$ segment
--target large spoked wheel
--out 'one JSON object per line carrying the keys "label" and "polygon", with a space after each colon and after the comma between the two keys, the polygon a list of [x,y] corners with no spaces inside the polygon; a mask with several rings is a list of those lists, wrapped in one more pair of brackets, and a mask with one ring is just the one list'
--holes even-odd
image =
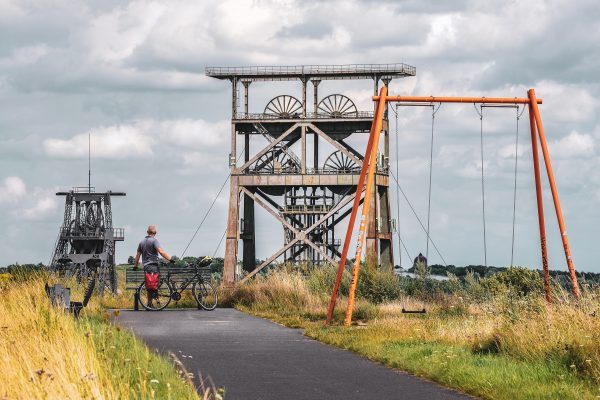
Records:
{"label": "large spoked wheel", "polygon": [[172,297],[172,289],[167,280],[160,280],[159,286],[157,290],[147,290],[144,283],[141,284],[138,289],[139,301],[146,310],[153,311],[162,310],[168,306]]}
{"label": "large spoked wheel", "polygon": [[193,290],[193,294],[199,306],[205,310],[210,311],[214,310],[217,306],[218,300],[218,294],[216,289],[210,282],[204,281],[198,281],[194,283]]}

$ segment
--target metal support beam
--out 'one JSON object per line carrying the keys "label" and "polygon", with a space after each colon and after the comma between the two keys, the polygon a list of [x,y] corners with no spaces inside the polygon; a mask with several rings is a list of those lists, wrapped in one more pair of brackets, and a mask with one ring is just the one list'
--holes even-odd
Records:
{"label": "metal support beam", "polygon": [[312,80],[313,86],[313,111],[315,114],[318,113],[318,87],[321,82],[321,80],[315,79]]}
{"label": "metal support beam", "polygon": [[274,147],[292,133],[297,127],[301,125],[300,123],[296,123],[288,129],[277,138],[259,152],[253,157],[242,165],[237,172],[244,172],[248,167]]}
{"label": "metal support beam", "polygon": [[307,239],[309,233],[325,222],[333,215],[350,202],[355,196],[349,196],[342,200],[326,214],[323,216],[316,222],[305,230],[299,231],[278,215],[262,202],[256,196],[252,195],[256,203],[264,207],[270,214],[274,216],[287,227],[291,227],[293,233],[299,232],[294,239],[293,239],[278,250],[270,257],[258,266],[243,279],[240,283],[244,283],[261,270],[267,266],[296,243],[301,240],[321,253],[329,262],[335,262],[328,255],[323,253],[319,247]]}
{"label": "metal support beam", "polygon": [[347,149],[337,141],[333,139],[328,135],[312,123],[305,124],[314,132],[324,139],[337,149],[339,150],[350,158],[358,165],[362,165],[362,159],[357,158],[352,152]]}
{"label": "metal support beam", "polygon": [[244,86],[244,112],[246,117],[248,116],[249,110],[249,87],[252,81],[248,80],[242,80],[242,82]]}
{"label": "metal support beam", "polygon": [[530,101],[530,105],[534,115],[537,130],[543,155],[554,204],[565,255],[571,281],[573,294],[577,299],[580,295],[580,291],[572,258],[563,215],[558,192],[554,176],[548,148],[536,97],[534,89],[529,89],[528,94]]}
{"label": "metal support beam", "polygon": [[230,179],[230,186],[229,209],[226,234],[225,253],[223,278],[225,285],[232,285],[236,282],[237,276],[237,264],[238,242],[238,225],[239,203],[239,189],[237,179],[237,177],[233,176]]}
{"label": "metal support beam", "polygon": [[547,249],[546,242],[546,230],[545,225],[544,210],[541,179],[538,147],[534,113],[530,104],[529,106],[529,114],[533,161],[535,183],[536,195],[536,200],[538,215],[538,222],[540,238],[541,252],[544,284],[544,288],[546,301],[550,303],[552,301]]}
{"label": "metal support beam", "polygon": [[[361,222],[359,229],[359,236],[356,251],[349,291],[348,304],[345,315],[344,324],[348,327],[351,322],[355,297],[355,293],[356,289],[360,265],[365,234],[365,226],[369,213],[370,203],[372,194],[371,190],[375,185],[376,156],[383,118],[385,102],[385,98],[387,94],[387,89],[384,85],[381,89],[380,95],[381,99],[377,103],[376,111],[374,116],[373,125],[373,131],[374,135],[373,139],[370,159],[366,187],[366,193],[362,211]],[[352,225],[347,228],[352,231]]]}

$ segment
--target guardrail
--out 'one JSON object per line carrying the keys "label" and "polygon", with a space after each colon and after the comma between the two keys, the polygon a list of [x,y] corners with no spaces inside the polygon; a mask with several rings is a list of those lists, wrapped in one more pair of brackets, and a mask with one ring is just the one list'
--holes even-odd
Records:
{"label": "guardrail", "polygon": [[389,64],[347,64],[325,65],[307,65],[285,66],[257,66],[235,67],[205,67],[205,73],[209,76],[269,76],[280,75],[284,76],[289,75],[317,75],[321,74],[325,75],[344,74],[397,74],[416,75],[416,67],[401,63],[391,63]]}
{"label": "guardrail", "polygon": [[329,114],[309,112],[304,118],[300,113],[293,114],[288,116],[284,116],[272,114],[258,113],[236,113],[234,117],[235,120],[279,120],[286,119],[284,120],[307,119],[373,119],[374,115],[374,112],[368,111],[357,111],[359,112],[349,113],[345,115],[339,115],[333,116]]}
{"label": "guardrail", "polygon": [[[245,174],[246,175],[360,175],[360,168],[344,170],[325,168],[307,168],[305,174],[301,174],[300,170],[296,168],[288,168],[282,167],[281,169],[269,170],[258,170],[249,168]],[[390,169],[386,168],[378,167],[375,173],[388,175]]]}

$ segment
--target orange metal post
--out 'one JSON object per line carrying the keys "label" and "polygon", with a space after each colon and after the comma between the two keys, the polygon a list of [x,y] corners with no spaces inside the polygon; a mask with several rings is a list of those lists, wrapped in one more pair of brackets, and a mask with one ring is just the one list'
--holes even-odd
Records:
{"label": "orange metal post", "polygon": [[347,230],[345,238],[343,250],[341,256],[328,309],[326,323],[328,326],[331,322],[336,303],[342,277],[346,262],[357,214],[364,187],[366,174],[370,163],[376,124],[375,119],[372,124],[359,179]]}
{"label": "orange metal post", "polygon": [[565,255],[572,285],[572,291],[574,296],[578,298],[580,294],[569,244],[562,212],[558,193],[553,173],[550,157],[544,132],[540,114],[538,108],[534,89],[530,89],[528,92],[528,96],[530,100],[530,105],[534,115],[543,155],[547,173],[551,189],[554,204]]}
{"label": "orange metal post", "polygon": [[370,199],[374,182],[376,163],[376,156],[378,149],[379,139],[383,121],[383,115],[386,104],[387,87],[383,86],[380,91],[376,112],[374,116],[374,137],[372,146],[366,187],[359,230],[359,236],[355,255],[355,259],[353,267],[349,293],[348,304],[345,315],[344,324],[348,327],[351,322],[353,310],[356,287],[359,273],[362,250],[364,242],[366,230],[366,226],[370,205]]}
{"label": "orange metal post", "polygon": [[529,115],[531,136],[533,159],[536,194],[539,227],[542,259],[545,298],[549,304],[552,300],[551,295],[550,278],[548,266],[548,259],[546,243],[546,234],[543,202],[538,150],[537,136],[534,113],[531,104],[529,106]]}

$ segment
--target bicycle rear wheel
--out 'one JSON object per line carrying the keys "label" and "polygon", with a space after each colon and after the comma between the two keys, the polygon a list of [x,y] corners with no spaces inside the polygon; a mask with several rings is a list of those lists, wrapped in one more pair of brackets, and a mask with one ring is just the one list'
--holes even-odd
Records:
{"label": "bicycle rear wheel", "polygon": [[205,310],[210,311],[214,310],[217,306],[218,300],[218,294],[216,289],[211,283],[207,281],[199,280],[194,283],[193,290],[193,294],[199,306]]}
{"label": "bicycle rear wheel", "polygon": [[141,284],[138,289],[139,301],[146,310],[153,311],[161,310],[167,307],[171,300],[172,296],[172,290],[171,286],[167,280],[160,279],[158,290],[152,291],[147,290],[144,283]]}

